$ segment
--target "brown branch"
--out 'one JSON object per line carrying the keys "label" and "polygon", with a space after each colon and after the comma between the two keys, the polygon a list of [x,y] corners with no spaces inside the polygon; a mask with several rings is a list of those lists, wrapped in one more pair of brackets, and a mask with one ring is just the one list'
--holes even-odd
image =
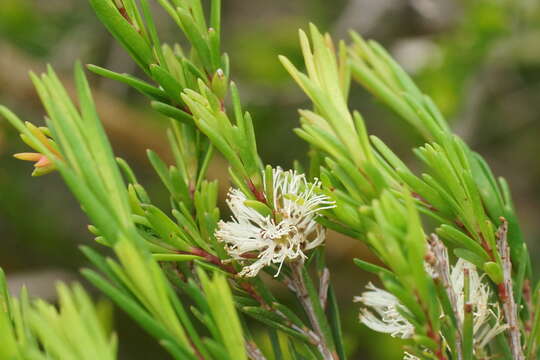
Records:
{"label": "brown branch", "polygon": [[325,267],[322,272],[320,276],[319,295],[320,302],[323,309],[324,310],[326,310],[327,301],[329,285],[330,283],[330,274],[329,269]]}
{"label": "brown branch", "polygon": [[302,273],[302,268],[305,263],[301,260],[290,263],[291,273],[290,281],[288,285],[292,288],[307,314],[314,331],[317,335],[319,339],[318,343],[316,344],[319,351],[325,360],[337,360],[337,355],[332,353],[327,344],[320,324],[315,313],[314,305],[312,303],[309,297],[308,291]]}
{"label": "brown branch", "polygon": [[246,341],[245,346],[248,357],[253,360],[266,360],[266,358],[256,344],[252,341]]}
{"label": "brown branch", "polygon": [[429,244],[432,256],[426,259],[433,268],[436,274],[436,278],[435,280],[440,282],[444,288],[448,296],[457,325],[456,347],[457,359],[462,360],[462,321],[459,315],[458,304],[458,298],[452,286],[451,281],[449,261],[447,248],[438,237],[436,234],[431,234]]}
{"label": "brown branch", "polygon": [[518,309],[514,299],[512,279],[512,266],[509,247],[507,239],[508,227],[508,223],[506,219],[502,217],[500,218],[501,224],[496,234],[497,236],[497,244],[500,255],[503,268],[503,282],[499,286],[499,297],[503,305],[503,309],[504,315],[509,327],[509,339],[512,355],[514,360],[525,360],[521,344],[521,336],[518,321]]}

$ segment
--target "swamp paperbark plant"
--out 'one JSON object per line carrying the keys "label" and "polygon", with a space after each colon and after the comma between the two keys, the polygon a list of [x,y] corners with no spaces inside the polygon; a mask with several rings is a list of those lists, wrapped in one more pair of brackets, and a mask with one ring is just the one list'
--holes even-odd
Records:
{"label": "swamp paperbark plant", "polygon": [[[313,109],[300,111],[301,127],[295,132],[311,145],[309,174],[265,166],[259,157],[251,116],[243,110],[237,88],[230,80],[229,57],[221,53],[220,0],[212,0],[207,18],[200,0],[157,0],[185,35],[190,48],[161,44],[147,0],[89,0],[98,17],[148,77],[147,81],[91,65],[90,71],[129,85],[149,98],[154,109],[170,119],[168,136],[175,163],[169,166],[150,150],[147,157],[170,195],[170,210],[156,208],[126,161],[115,158],[96,111],[82,66],[74,69],[79,106],[75,106],[52,69],[40,77],[31,75],[47,113],[47,129],[24,123],[3,106],[0,113],[19,130],[24,141],[37,152],[16,157],[36,162],[34,176],[57,169],[87,214],[97,242],[114,250],[114,258],[107,258],[91,247],[81,248],[98,271],[84,268],[83,275],[136,321],[177,359],[345,359],[339,311],[324,253],[326,228],[337,231],[366,243],[384,266],[354,260],[360,268],[378,275],[385,290],[372,286],[358,300],[363,303],[359,320],[374,330],[405,338],[404,359],[536,359],[540,319],[538,290],[531,285],[532,269],[505,180],[495,178],[486,163],[453,134],[432,100],[421,92],[381,46],[352,33],[352,45],[341,41],[336,48],[331,39],[310,25],[310,37],[301,30],[300,42],[305,61],[305,74],[281,56],[284,66],[313,102]],[[0,349],[13,358],[86,358],[79,346],[95,348],[94,358],[115,358],[116,344],[102,328],[88,299],[79,286],[70,291],[60,288],[60,313],[39,301],[32,303],[24,292],[17,301],[3,291],[0,312],[0,339],[10,346]],[[356,80],[425,137],[427,143],[414,151],[426,165],[425,173],[417,177],[378,137],[369,136],[361,115],[348,109],[350,80]],[[220,220],[217,182],[207,180],[207,169],[216,149],[229,162],[232,185],[228,202],[234,218]],[[266,272],[296,295],[303,313],[297,313],[276,298],[262,277]],[[258,326],[272,347],[262,352],[251,333],[254,320]],[[40,331],[49,319],[54,317],[55,332]],[[433,231],[422,223],[425,216],[438,225]]]}
{"label": "swamp paperbark plant", "polygon": [[[323,222],[329,227],[365,241],[388,268],[384,268],[358,260],[357,264],[364,269],[378,274],[384,286],[399,302],[393,305],[407,323],[414,326],[407,349],[409,357],[447,359],[498,356],[519,359],[536,356],[534,348],[526,348],[531,336],[531,321],[537,321],[535,300],[538,295],[531,292],[530,282],[531,270],[529,256],[521,235],[506,183],[501,179],[497,182],[485,162],[452,133],[432,101],[417,88],[412,81],[379,45],[352,34],[353,44],[347,48],[342,42],[337,56],[329,36],[323,36],[312,25],[310,42],[305,32],[299,32],[308,75],[299,72],[287,59],[281,58],[284,65],[314,103],[314,111],[301,111],[302,128],[297,132],[321,154],[321,179],[326,187],[332,189],[337,206]],[[352,76],[426,137],[429,143],[414,151],[427,166],[427,172],[418,178],[378,137],[367,138],[361,115],[348,113],[343,75],[351,72]],[[472,320],[475,304],[468,300],[471,285],[460,287],[458,298],[465,296],[464,310],[458,301],[451,301],[448,258],[443,258],[447,247],[459,258],[482,271],[496,290],[489,301],[503,309],[507,330],[490,343],[487,351],[478,348],[473,341],[476,330]],[[440,226],[435,230],[445,242],[443,251],[430,249],[419,213],[432,217]],[[445,263],[433,277],[425,268],[431,263]],[[343,129],[348,129],[348,140],[344,139]],[[361,149],[364,153],[351,152],[351,148]],[[529,338],[526,342],[519,339],[522,335]],[[519,268],[512,270],[512,262]]]}

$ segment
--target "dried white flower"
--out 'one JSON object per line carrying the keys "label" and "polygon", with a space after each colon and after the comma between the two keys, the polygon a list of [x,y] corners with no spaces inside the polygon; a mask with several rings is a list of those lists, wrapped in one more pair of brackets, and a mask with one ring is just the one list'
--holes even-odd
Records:
{"label": "dried white flower", "polygon": [[[507,329],[508,326],[502,322],[502,315],[497,303],[490,303],[489,301],[491,294],[490,288],[486,283],[482,282],[483,276],[479,276],[475,266],[469,262],[460,258],[452,269],[451,274],[451,284],[453,289],[457,296],[457,307],[460,320],[463,321],[464,317],[464,273],[466,269],[469,273],[469,302],[473,307],[473,323],[474,341],[475,347],[480,348],[484,347],[497,335]],[[490,323],[493,318],[494,321],[492,325]]]}
{"label": "dried white flower", "polygon": [[427,274],[432,278],[434,279],[438,277],[437,271],[434,268],[431,264],[426,261],[424,263],[424,269]]}
{"label": "dried white flower", "polygon": [[273,172],[273,214],[265,216],[245,204],[247,197],[239,189],[231,189],[228,194],[227,203],[233,214],[231,221],[220,221],[215,235],[218,240],[225,243],[227,251],[232,258],[244,262],[256,257],[253,263],[243,268],[239,275],[250,277],[256,276],[262,268],[271,264],[280,264],[277,276],[285,260],[292,260],[305,257],[304,251],[311,249],[323,243],[325,236],[325,229],[315,221],[318,212],[335,206],[328,196],[317,193],[321,182],[308,183],[303,174],[298,174],[294,171],[284,171],[280,168],[275,168]]}
{"label": "dried white flower", "polygon": [[[412,324],[399,313],[398,308],[402,307],[397,298],[392,294],[376,287],[370,282],[366,287],[369,291],[364,292],[361,296],[353,298],[355,302],[361,302],[367,307],[362,309],[360,316],[360,321],[365,325],[375,331],[389,334],[393,337],[397,337],[405,339],[411,337],[414,333],[414,328]],[[371,308],[374,312],[367,309]]]}
{"label": "dried white flower", "polygon": [[420,358],[407,352],[405,352],[404,355],[403,360],[421,360]]}
{"label": "dried white flower", "polygon": [[[457,314],[462,324],[464,319],[464,274],[467,270],[469,274],[469,302],[472,306],[473,312],[473,321],[474,343],[475,349],[480,349],[484,347],[496,336],[507,329],[508,325],[503,322],[502,315],[497,303],[490,303],[491,292],[488,284],[483,282],[483,276],[479,275],[474,265],[460,258],[452,268],[450,279],[451,286],[457,298]],[[366,286],[370,291],[365,292],[354,300],[361,302],[367,307],[361,310],[360,321],[369,328],[376,331],[389,334],[394,337],[409,338],[414,335],[414,327],[396,310],[403,307],[395,296],[388,292],[378,288],[370,283]],[[426,265],[426,271],[433,276],[435,273],[431,266]],[[404,360],[417,359],[412,355],[405,353]],[[371,312],[367,308],[373,309],[375,313]]]}

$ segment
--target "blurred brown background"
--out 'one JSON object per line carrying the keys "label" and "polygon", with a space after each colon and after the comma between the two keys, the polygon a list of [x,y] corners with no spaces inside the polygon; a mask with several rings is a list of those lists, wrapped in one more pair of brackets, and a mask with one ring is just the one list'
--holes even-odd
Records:
{"label": "blurred brown background", "polygon": [[[297,109],[309,106],[306,99],[289,78],[277,60],[277,54],[285,54],[299,64],[301,60],[297,42],[297,29],[313,22],[336,38],[345,38],[349,28],[383,43],[441,108],[457,132],[466,138],[473,148],[485,156],[497,174],[507,178],[513,190],[514,198],[534,259],[538,260],[540,225],[540,165],[537,160],[540,149],[540,6],[537,0],[287,0],[262,1],[223,0],[224,49],[231,57],[233,77],[239,85],[244,104],[255,120],[260,150],[265,162],[290,168],[294,159],[304,160],[305,145],[290,131],[297,125]],[[10,154],[27,150],[4,120],[0,120],[0,262],[15,288],[22,282],[29,283],[34,294],[50,296],[54,278],[77,278],[77,269],[86,264],[76,246],[93,241],[86,230],[86,220],[57,175],[30,178],[31,166],[13,159]],[[135,66],[99,23],[85,0],[0,0],[0,103],[9,106],[25,120],[41,122],[43,113],[27,75],[28,70],[41,71],[50,62],[63,76],[66,83],[70,84],[72,64],[77,59],[123,72],[138,73]],[[150,112],[147,100],[122,85],[90,75],[101,114],[117,153],[128,160],[140,174],[143,183],[157,201],[166,204],[166,195],[150,170],[144,154],[146,148],[152,148],[167,157],[163,139],[165,119]],[[357,307],[351,302],[352,296],[361,292],[369,278],[351,265],[351,258],[370,256],[359,243],[333,235],[328,244],[329,257],[343,313],[350,359],[399,359],[400,355],[396,342],[365,329],[357,323]],[[420,138],[361,89],[354,85],[350,106],[363,112],[369,128],[414,166],[410,148],[420,143]],[[167,359],[165,354],[118,312],[117,326],[120,333],[122,359]],[[162,37],[169,42],[183,42],[180,32],[156,6]],[[225,164],[218,162],[212,168],[213,176],[226,179]]]}

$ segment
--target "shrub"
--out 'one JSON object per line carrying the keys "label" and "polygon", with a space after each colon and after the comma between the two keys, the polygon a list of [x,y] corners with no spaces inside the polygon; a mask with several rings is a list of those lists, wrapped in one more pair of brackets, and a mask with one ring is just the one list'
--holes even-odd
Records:
{"label": "shrub", "polygon": [[[370,284],[357,301],[361,303],[360,321],[373,330],[404,339],[404,359],[536,359],[539,322],[538,290],[531,283],[531,264],[505,179],[496,179],[485,161],[452,132],[434,102],[422,92],[380,45],[352,33],[352,43],[337,43],[310,24],[309,35],[300,30],[300,43],[305,63],[304,73],[283,56],[279,60],[313,103],[312,110],[300,110],[300,127],[294,131],[309,144],[309,167],[288,170],[263,164],[259,155],[251,115],[243,108],[230,72],[229,57],[221,52],[220,0],[213,0],[207,15],[200,0],[157,0],[185,35],[190,48],[161,44],[147,0],[90,0],[97,16],[145,74],[147,81],[89,64],[90,72],[125,83],[147,96],[153,109],[169,118],[168,140],[176,163],[168,166],[156,153],[148,151],[150,163],[170,194],[170,210],[156,207],[126,161],[115,157],[95,108],[82,65],[75,65],[77,105],[71,100],[52,68],[32,79],[46,111],[47,128],[25,123],[3,106],[0,112],[21,134],[22,140],[36,152],[16,154],[18,159],[34,161],[34,176],[58,171],[90,219],[90,230],[99,244],[112,250],[114,257],[103,256],[103,248],[81,248],[95,268],[81,270],[84,276],[162,345],[174,359],[343,359],[347,357],[330,270],[325,261],[326,231],[330,229],[366,243],[381,263],[375,264],[355,258],[356,266],[379,277],[382,289]],[[2,274],[0,317],[1,358],[11,359],[115,359],[117,339],[99,322],[99,311],[79,285],[59,287],[59,309],[40,300],[31,301],[24,290],[17,299],[8,294]],[[369,135],[360,112],[351,111],[347,102],[351,80],[360,84],[424,137],[426,144],[413,150],[425,167],[418,176],[379,138]],[[217,182],[207,180],[208,165],[218,151],[228,162],[232,185],[226,200],[233,217],[221,220]],[[300,313],[275,296],[269,283],[283,283],[297,299]],[[262,351],[252,335],[254,327],[267,338],[271,349]]]}

